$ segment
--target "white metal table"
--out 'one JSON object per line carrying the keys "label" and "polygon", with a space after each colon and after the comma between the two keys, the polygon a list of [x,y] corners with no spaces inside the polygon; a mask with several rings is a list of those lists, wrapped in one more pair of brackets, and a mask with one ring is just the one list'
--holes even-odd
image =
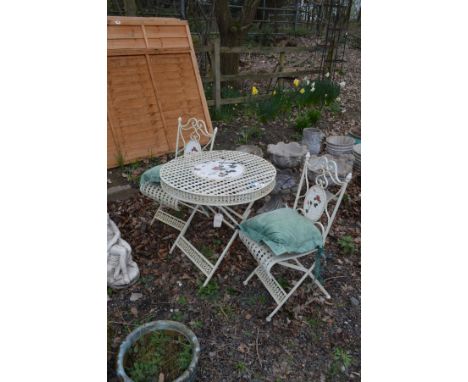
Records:
{"label": "white metal table", "polygon": [[[249,215],[254,202],[270,193],[275,186],[276,170],[272,164],[258,156],[236,151],[211,151],[189,154],[175,159],[163,165],[160,174],[162,189],[176,199],[196,205],[170,250],[170,254],[177,246],[207,277],[203,287],[208,283],[228,251],[238,234],[238,225],[247,219]],[[184,236],[196,212],[210,210],[214,214],[219,212],[223,214],[223,223],[235,231],[214,265],[194,247]],[[239,213],[230,206],[247,205],[243,213]]]}

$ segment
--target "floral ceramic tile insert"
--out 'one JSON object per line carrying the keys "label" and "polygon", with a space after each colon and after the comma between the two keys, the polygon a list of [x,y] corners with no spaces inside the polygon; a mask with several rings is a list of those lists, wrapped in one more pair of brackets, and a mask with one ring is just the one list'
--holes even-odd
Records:
{"label": "floral ceramic tile insert", "polygon": [[311,187],[308,191],[305,196],[304,203],[304,213],[307,217],[313,221],[317,221],[322,214],[326,206],[327,199],[325,190],[316,185]]}
{"label": "floral ceramic tile insert", "polygon": [[212,160],[199,163],[194,166],[193,173],[197,176],[207,179],[212,180],[226,180],[238,178],[244,174],[245,168],[242,164],[231,161],[224,160],[220,159],[221,160]]}

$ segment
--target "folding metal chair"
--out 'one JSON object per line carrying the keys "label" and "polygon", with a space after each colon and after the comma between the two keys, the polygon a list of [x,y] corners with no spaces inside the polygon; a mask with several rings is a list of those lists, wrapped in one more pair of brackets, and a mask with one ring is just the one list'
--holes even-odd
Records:
{"label": "folding metal chair", "polygon": [[[217,128],[214,129],[212,133],[209,132],[204,121],[194,118],[189,118],[185,124],[182,123],[182,118],[178,117],[178,124],[175,157],[177,157],[181,154],[181,150],[179,146],[181,141],[184,149],[183,153],[184,155],[191,152],[204,150],[208,149],[210,152],[213,148],[215,139],[217,132]],[[150,224],[151,225],[157,220],[170,226],[180,231],[182,230],[186,222],[183,220],[169,213],[167,209],[179,211],[181,204],[193,210],[194,206],[180,201],[172,197],[163,190],[158,183],[144,183],[140,188],[140,192],[144,195],[154,200],[159,206]],[[203,137],[209,137],[208,142],[202,147],[199,140]],[[209,216],[207,212],[202,209],[198,209],[199,212]]]}
{"label": "folding metal chair", "polygon": [[[340,180],[337,173],[337,164],[323,156],[311,166],[309,162],[310,155],[308,152],[304,165],[293,208],[297,212],[310,219],[320,230],[324,244],[338,210],[347,187],[352,177],[350,172],[344,180]],[[253,240],[241,231],[239,237],[259,264],[244,282],[245,286],[255,274],[266,288],[278,305],[266,319],[268,322],[307,278],[311,279],[323,293],[327,299],[332,298],[315,276],[314,271],[317,264],[314,258],[310,267],[305,267],[298,258],[316,255],[318,248],[306,253],[276,255],[265,245]],[[276,265],[286,267],[304,274],[287,293],[270,271]],[[314,185],[309,188],[309,169],[315,174]],[[339,187],[335,194],[328,190],[329,186]],[[306,192],[301,194],[304,183],[306,187]],[[298,208],[299,202],[302,198],[302,208]]]}

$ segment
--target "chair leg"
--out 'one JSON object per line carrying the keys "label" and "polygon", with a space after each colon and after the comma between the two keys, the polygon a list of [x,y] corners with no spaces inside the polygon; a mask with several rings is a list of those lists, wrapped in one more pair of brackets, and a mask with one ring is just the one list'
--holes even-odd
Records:
{"label": "chair leg", "polygon": [[313,281],[323,293],[324,294],[326,299],[331,299],[331,296],[329,294],[320,282],[311,274],[310,275],[310,276]]}
{"label": "chair leg", "polygon": [[299,287],[309,275],[310,269],[309,271],[304,273],[304,274],[301,278],[294,286],[284,298],[282,301],[273,311],[266,319],[266,321],[270,322],[272,318],[277,312],[285,303],[289,298]]}
{"label": "chair leg", "polygon": [[318,280],[313,276],[312,272],[315,266],[315,262],[294,286],[285,297],[282,302],[278,305],[266,319],[266,321],[270,322],[272,318],[277,312],[285,303],[289,298],[296,290],[305,280],[309,276],[324,294],[327,299],[331,299],[331,296],[329,294]]}
{"label": "chair leg", "polygon": [[[309,276],[311,279],[318,287],[322,292],[325,295],[326,299],[331,299],[331,297],[329,294],[318,280],[313,276],[312,271],[315,267],[315,262],[314,262],[311,267],[308,271]],[[298,259],[294,259],[294,260],[298,265],[303,267],[305,268],[302,263],[300,263]]]}
{"label": "chair leg", "polygon": [[260,266],[257,266],[253,271],[247,278],[243,283],[244,286],[247,285],[251,278],[253,277],[257,270]]}
{"label": "chair leg", "polygon": [[153,218],[150,224],[150,228],[151,227],[156,219],[156,217],[161,207],[160,205],[155,213]]}

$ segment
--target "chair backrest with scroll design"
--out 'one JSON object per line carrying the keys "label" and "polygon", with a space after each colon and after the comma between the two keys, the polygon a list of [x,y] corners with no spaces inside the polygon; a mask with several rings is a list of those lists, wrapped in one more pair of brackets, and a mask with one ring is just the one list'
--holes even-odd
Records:
{"label": "chair backrest with scroll design", "polygon": [[[327,157],[323,156],[315,160],[313,164],[309,164],[310,154],[307,153],[302,172],[300,181],[293,208],[300,212],[306,217],[313,221],[321,231],[323,240],[325,242],[347,187],[352,177],[352,173],[347,174],[343,181],[338,176],[338,171],[336,162],[328,159]],[[309,170],[315,174],[315,179],[309,182]],[[305,182],[306,188],[306,192],[302,194],[302,189]],[[334,187],[339,189],[333,193],[329,189]],[[303,199],[302,207],[298,208],[300,199]],[[312,182],[314,184],[309,187]]]}
{"label": "chair backrest with scroll design", "polygon": [[[178,128],[176,142],[176,146],[175,157],[178,157],[180,151],[179,146],[180,142],[182,142],[184,147],[184,153],[196,151],[204,150],[208,148],[210,152],[213,148],[213,147],[217,131],[216,127],[211,134],[206,127],[205,121],[194,118],[189,118],[185,124],[182,123],[182,119],[180,116],[178,119]],[[203,148],[200,144],[200,138],[205,137],[209,138],[208,142]],[[184,137],[189,137],[188,140]]]}

